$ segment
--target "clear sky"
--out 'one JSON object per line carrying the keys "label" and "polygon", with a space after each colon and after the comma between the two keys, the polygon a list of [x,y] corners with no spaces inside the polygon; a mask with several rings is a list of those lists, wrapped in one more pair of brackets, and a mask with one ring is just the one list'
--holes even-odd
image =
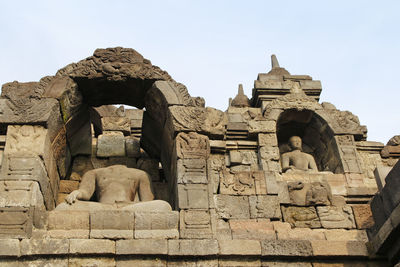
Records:
{"label": "clear sky", "polygon": [[286,68],[291,74],[306,74],[322,82],[321,101],[331,102],[339,109],[352,111],[368,129],[368,140],[386,142],[393,136],[400,133],[400,86],[397,79],[400,75],[400,1],[237,1],[233,0],[195,1],[184,0],[136,1],[84,1],[71,0],[67,1],[0,1],[0,84],[16,80],[23,82],[38,81],[41,77],[55,74],[57,70],[70,63],[78,61],[92,55],[96,48],[121,46],[133,48],[166,71],[176,80],[185,84],[191,95],[205,97],[206,105],[223,110],[227,108],[228,98],[236,95],[238,84],[242,82],[246,94],[250,97],[254,81],[259,73],[270,71],[270,54],[276,54],[281,66]]}

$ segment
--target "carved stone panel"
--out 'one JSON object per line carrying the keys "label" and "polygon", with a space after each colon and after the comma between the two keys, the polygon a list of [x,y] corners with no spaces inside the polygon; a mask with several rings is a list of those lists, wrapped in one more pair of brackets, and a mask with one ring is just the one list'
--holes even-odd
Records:
{"label": "carved stone panel", "polygon": [[249,205],[249,201],[247,196],[241,196],[219,195],[214,195],[214,199],[216,206],[216,210],[217,214],[220,218],[229,219],[249,219],[250,217]]}
{"label": "carved stone panel", "polygon": [[327,205],[331,205],[332,194],[328,183],[324,182],[320,182],[304,183],[300,181],[293,182],[288,182],[288,190],[292,205],[303,206]]}
{"label": "carved stone panel", "polygon": [[209,205],[208,186],[204,184],[187,184],[185,185],[179,184],[178,187],[179,209],[208,209]]}
{"label": "carved stone panel", "polygon": [[194,132],[188,133],[179,133],[176,138],[176,144],[177,154],[179,158],[207,158],[210,152],[210,147],[208,137]]}
{"label": "carved stone panel", "polygon": [[190,183],[194,183],[207,184],[206,160],[201,158],[189,159],[191,158],[188,158],[184,159],[178,159],[177,165],[178,179],[178,183],[184,183],[182,184]]}
{"label": "carved stone panel", "polygon": [[7,131],[5,151],[6,155],[7,154],[22,152],[27,152],[36,154],[42,156],[49,150],[50,145],[50,141],[47,135],[47,130],[43,126],[21,125],[9,125]]}
{"label": "carved stone panel", "polygon": [[32,233],[32,228],[33,210],[32,208],[16,207],[5,207],[0,209],[0,238],[30,238]]}
{"label": "carved stone panel", "polygon": [[338,135],[340,136],[335,136],[337,143],[339,147],[339,152],[342,162],[344,170],[344,172],[357,173],[362,173],[362,171],[361,166],[359,161],[356,147],[354,141],[354,137],[351,135]]}
{"label": "carved stone panel", "polygon": [[16,154],[7,155],[4,159],[3,164],[1,171],[0,180],[7,180],[30,181],[35,181],[39,183],[46,207],[49,210],[53,209],[55,204],[55,198],[52,191],[45,167],[41,160],[39,156],[26,154],[27,153],[20,153]]}
{"label": "carved stone panel", "polygon": [[350,229],[356,227],[352,210],[350,206],[344,205],[346,206],[337,206],[317,207],[318,214],[321,221],[322,227],[327,228],[343,228]]}
{"label": "carved stone panel", "polygon": [[119,131],[123,132],[125,136],[130,134],[131,129],[130,124],[130,119],[127,117],[119,117],[116,116],[112,117],[102,117],[101,120],[102,125],[104,131]]}
{"label": "carved stone panel", "polygon": [[289,223],[293,227],[319,228],[321,227],[321,223],[317,214],[315,207],[300,207],[291,206],[287,207],[282,207],[282,210],[284,221]]}
{"label": "carved stone panel", "polygon": [[231,173],[227,170],[222,170],[220,178],[220,193],[230,195],[255,195],[256,191],[255,186],[255,181],[253,177],[251,172],[243,172]]}
{"label": "carved stone panel", "polygon": [[200,238],[200,239],[207,238],[212,238],[211,220],[210,213],[208,210],[180,210],[180,237],[183,238],[195,239]]}
{"label": "carved stone panel", "polygon": [[211,154],[208,160],[208,178],[212,184],[213,186],[213,193],[215,194],[218,192],[220,180],[220,173],[225,167],[225,160],[224,155],[212,154]]}
{"label": "carved stone panel", "polygon": [[0,181],[0,207],[30,207],[32,206],[40,209],[44,209],[44,202],[42,194],[40,190],[39,183],[32,181],[12,181]]}
{"label": "carved stone panel", "polygon": [[264,196],[258,195],[260,196],[251,196],[249,197],[250,209],[250,218],[255,219],[259,218],[274,219],[278,219],[282,217],[280,207],[279,197],[277,196],[263,195]]}

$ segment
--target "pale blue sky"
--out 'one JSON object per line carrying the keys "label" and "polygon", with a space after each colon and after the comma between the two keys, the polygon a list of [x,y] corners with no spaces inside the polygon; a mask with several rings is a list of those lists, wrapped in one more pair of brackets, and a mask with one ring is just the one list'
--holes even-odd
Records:
{"label": "pale blue sky", "polygon": [[0,1],[0,84],[12,81],[36,81],[47,75],[53,75],[59,69],[72,62],[76,62],[91,55],[96,48],[120,46],[133,48],[169,73],[176,80],[185,84],[192,96],[203,96],[206,100],[206,105],[223,110],[227,108],[228,98],[236,95],[238,83],[242,83],[246,94],[251,98],[251,90],[258,73],[270,71],[270,54],[275,53],[281,65],[292,74],[306,74],[322,82],[323,90],[320,100],[334,103],[338,109],[352,111],[368,129],[368,140],[386,142],[392,136],[400,133],[400,87],[398,83],[400,55],[400,1],[394,1],[187,1],[69,1]]}

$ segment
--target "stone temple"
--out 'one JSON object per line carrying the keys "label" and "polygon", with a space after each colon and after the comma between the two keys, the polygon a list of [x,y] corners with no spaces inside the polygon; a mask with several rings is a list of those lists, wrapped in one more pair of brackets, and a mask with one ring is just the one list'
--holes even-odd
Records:
{"label": "stone temple", "polygon": [[[21,83],[16,81],[2,85],[0,102],[0,266],[303,266],[307,267],[366,266],[394,266],[400,259],[400,136],[393,137],[386,145],[367,140],[367,127],[360,124],[357,116],[348,111],[339,111],[332,103],[320,103],[321,83],[307,75],[291,75],[272,55],[272,69],[266,73],[258,73],[250,99],[243,92],[243,86],[233,90],[226,112],[205,106],[204,98],[191,96],[186,87],[132,49],[117,47],[96,50],[92,56],[62,68],[53,76],[47,76],[36,82]],[[119,104],[135,108],[115,107]]]}

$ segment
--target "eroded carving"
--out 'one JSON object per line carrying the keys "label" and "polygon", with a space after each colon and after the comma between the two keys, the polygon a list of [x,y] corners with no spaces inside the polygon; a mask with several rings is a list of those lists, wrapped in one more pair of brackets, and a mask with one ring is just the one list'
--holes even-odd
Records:
{"label": "eroded carving", "polygon": [[292,136],[289,140],[289,145],[293,151],[282,154],[282,168],[283,172],[304,171],[308,171],[317,172],[318,170],[313,156],[309,154],[302,152],[302,141],[300,137],[296,136]]}
{"label": "eroded carving", "polygon": [[[140,211],[171,211],[171,207],[167,202],[160,200],[154,200],[154,196],[151,190],[149,175],[145,172],[138,169],[128,168],[122,165],[114,165],[104,168],[96,169],[86,172],[82,178],[79,189],[72,192],[66,197],[66,202],[57,206],[56,210],[93,210],[116,209]],[[95,192],[98,203],[89,201]],[[136,194],[138,194],[140,202],[134,204]]]}
{"label": "eroded carving", "polygon": [[177,154],[179,158],[207,158],[210,152],[210,147],[208,137],[194,132],[190,132],[188,133],[180,133],[176,138],[176,142]]}

